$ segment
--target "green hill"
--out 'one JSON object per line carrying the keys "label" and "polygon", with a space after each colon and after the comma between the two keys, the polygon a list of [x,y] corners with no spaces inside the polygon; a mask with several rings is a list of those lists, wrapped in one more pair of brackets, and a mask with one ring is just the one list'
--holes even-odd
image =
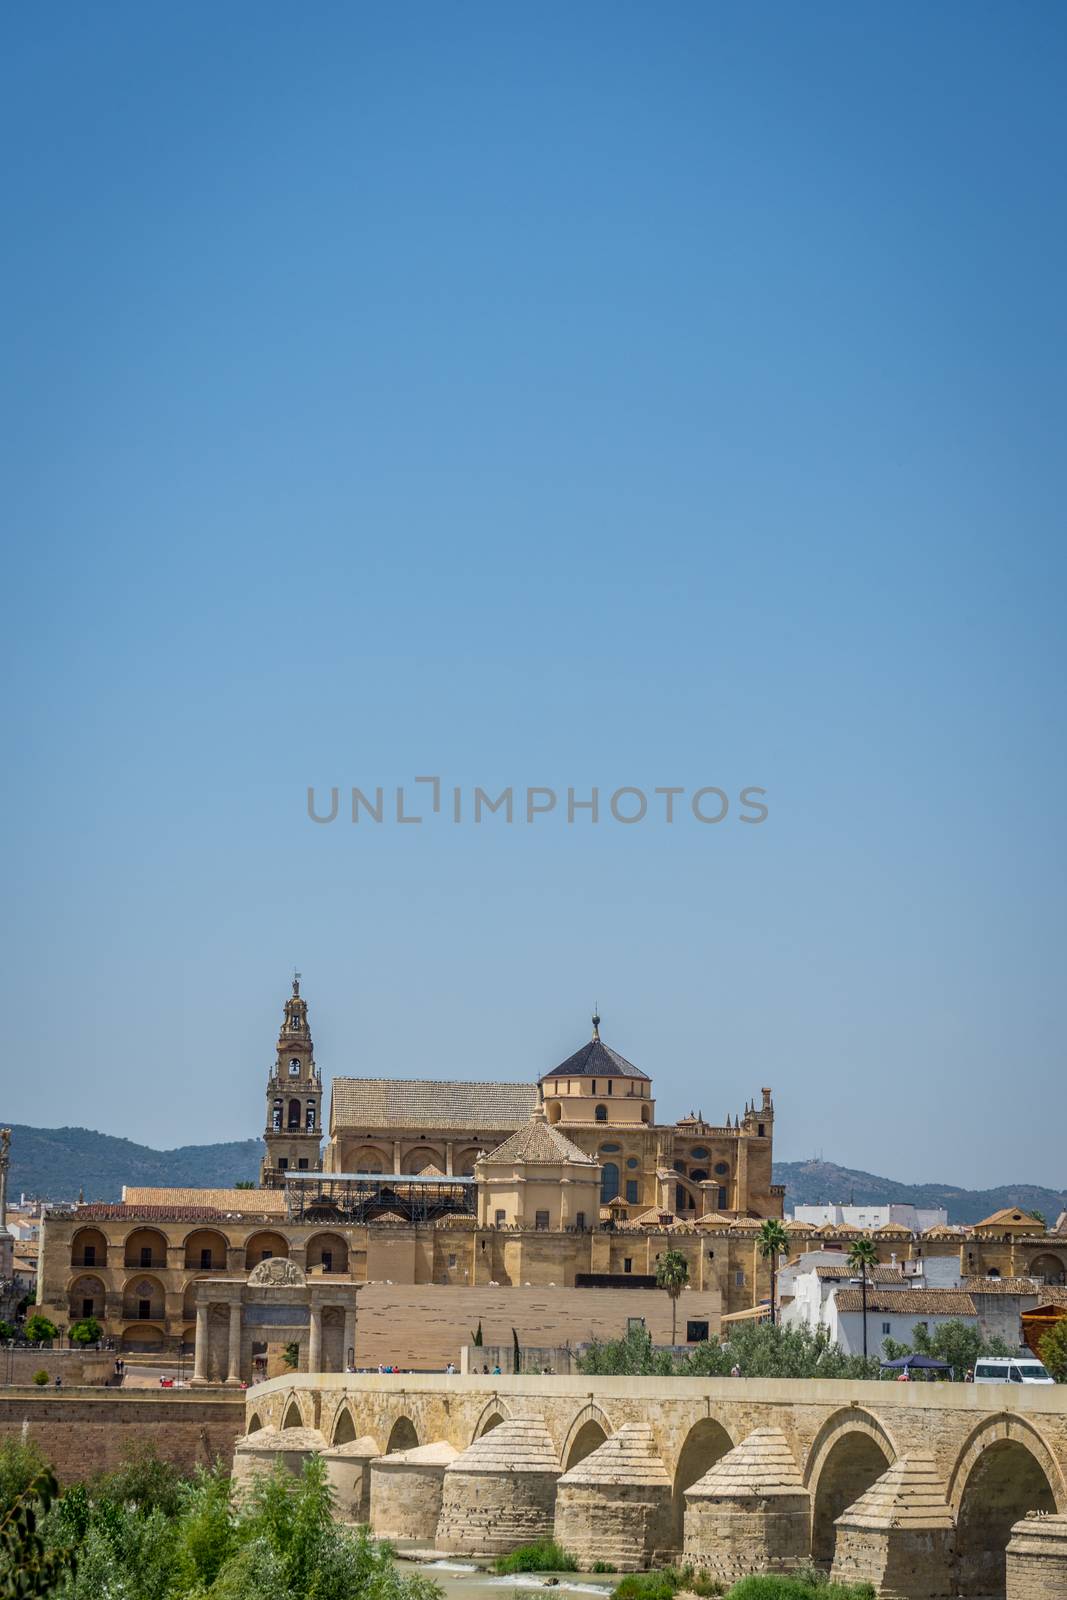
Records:
{"label": "green hill", "polygon": [[[20,1193],[57,1200],[73,1200],[83,1191],[87,1200],[119,1201],[123,1184],[152,1186],[227,1187],[240,1180],[256,1180],[264,1147],[260,1138],[207,1145],[190,1145],[162,1152],[124,1139],[81,1128],[46,1129],[12,1124],[10,1195],[16,1200]],[[840,1203],[877,1204],[900,1202],[923,1206],[946,1206],[952,1223],[973,1223],[1004,1207],[1015,1205],[1042,1211],[1051,1223],[1067,1208],[1067,1192],[1022,1183],[974,1191],[942,1184],[908,1184],[824,1161],[775,1162],[774,1181],[786,1185],[786,1211],[798,1204]]]}
{"label": "green hill", "polygon": [[74,1200],[82,1190],[87,1201],[120,1201],[123,1185],[228,1187],[239,1180],[257,1180],[263,1149],[262,1139],[253,1139],[208,1145],[192,1145],[162,1152],[124,1139],[81,1128],[48,1129],[12,1124],[9,1196],[16,1201],[21,1193],[56,1200]]}
{"label": "green hill", "polygon": [[786,1208],[790,1213],[796,1204],[866,1204],[909,1203],[919,1207],[947,1207],[951,1224],[973,1224],[1003,1208],[1014,1206],[1041,1211],[1052,1226],[1061,1212],[1067,1209],[1067,1190],[1056,1190],[1025,1183],[973,1190],[942,1184],[908,1184],[830,1163],[815,1160],[802,1162],[774,1162],[773,1180],[786,1186]]}

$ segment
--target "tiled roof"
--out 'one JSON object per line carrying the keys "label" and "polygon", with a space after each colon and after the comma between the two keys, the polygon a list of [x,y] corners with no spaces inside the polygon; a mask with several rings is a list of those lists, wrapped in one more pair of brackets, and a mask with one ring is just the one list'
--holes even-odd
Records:
{"label": "tiled roof", "polygon": [[332,1127],[352,1129],[417,1129],[426,1131],[455,1128],[469,1132],[511,1132],[527,1121],[540,1100],[537,1085],[525,1083],[354,1078],[338,1077],[332,1081]]}
{"label": "tiled roof", "polygon": [[75,1214],[75,1220],[136,1220],[167,1221],[216,1221],[221,1219],[222,1213],[214,1206],[145,1205],[92,1203],[79,1205]]}
{"label": "tiled roof", "polygon": [[[904,1315],[976,1316],[977,1312],[970,1295],[962,1291],[941,1289],[882,1291],[868,1289],[866,1296],[867,1312],[889,1312]],[[863,1295],[861,1287],[840,1288],[836,1293],[835,1302],[839,1312],[860,1312],[863,1308]]]}
{"label": "tiled roof", "polygon": [[236,1212],[249,1215],[268,1214],[284,1215],[286,1211],[284,1190],[179,1187],[171,1188],[131,1186],[123,1186],[123,1202],[128,1207],[135,1207],[143,1214],[146,1207],[201,1207],[229,1213]]}
{"label": "tiled roof", "polygon": [[[899,1268],[885,1265],[868,1266],[866,1275],[869,1283],[880,1284],[897,1284],[906,1285],[906,1281]],[[819,1280],[841,1281],[846,1282],[854,1278],[858,1280],[860,1276],[859,1270],[850,1268],[845,1262],[840,1265],[832,1265],[818,1266],[814,1269]],[[803,1256],[800,1260],[802,1269]]]}
{"label": "tiled roof", "polygon": [[653,1207],[631,1218],[627,1226],[634,1228],[657,1228],[674,1226],[681,1220],[677,1215],[667,1210]]}
{"label": "tiled roof", "polygon": [[1008,1207],[998,1211],[974,1225],[975,1228],[998,1227],[1032,1232],[1036,1236],[1045,1234],[1045,1226],[1027,1213],[1020,1207]]}
{"label": "tiled roof", "polygon": [[1037,1296],[1040,1305],[1053,1305],[1060,1307],[1067,1308],[1067,1286],[1035,1285],[1034,1292]]}
{"label": "tiled roof", "polygon": [[648,1075],[617,1053],[598,1038],[594,1038],[553,1070],[544,1075],[546,1079],[585,1076],[593,1078],[624,1077],[648,1081]]}
{"label": "tiled roof", "polygon": [[543,1165],[578,1164],[591,1167],[597,1166],[596,1161],[581,1150],[555,1128],[549,1125],[542,1115],[533,1118],[484,1158],[488,1161],[505,1163],[514,1162]]}
{"label": "tiled roof", "polygon": [[980,1294],[1005,1295],[1035,1295],[1042,1292],[1034,1281],[1026,1277],[1004,1278],[998,1279],[972,1276],[961,1278],[961,1290],[973,1295]]}

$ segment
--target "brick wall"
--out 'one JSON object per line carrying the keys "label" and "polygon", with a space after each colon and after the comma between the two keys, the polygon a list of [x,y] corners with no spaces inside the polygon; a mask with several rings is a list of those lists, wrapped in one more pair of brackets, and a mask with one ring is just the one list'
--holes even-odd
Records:
{"label": "brick wall", "polygon": [[244,1394],[240,1390],[207,1396],[173,1391],[143,1391],[7,1389],[0,1391],[0,1437],[23,1435],[23,1429],[52,1464],[61,1482],[77,1481],[120,1465],[130,1448],[150,1443],[161,1457],[189,1473],[197,1464],[210,1465],[218,1456],[230,1465],[235,1439],[244,1429]]}

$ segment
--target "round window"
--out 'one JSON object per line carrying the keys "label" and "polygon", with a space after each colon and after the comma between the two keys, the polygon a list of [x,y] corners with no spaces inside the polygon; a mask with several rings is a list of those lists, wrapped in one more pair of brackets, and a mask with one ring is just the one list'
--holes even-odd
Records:
{"label": "round window", "polygon": [[708,1156],[707,1150],[702,1148],[696,1148],[690,1152],[692,1159],[702,1161],[707,1160]]}
{"label": "round window", "polygon": [[728,1164],[724,1162],[720,1162],[715,1165],[714,1169],[717,1176],[723,1176],[727,1174],[729,1170]]}
{"label": "round window", "polygon": [[631,1170],[637,1169],[640,1164],[638,1158],[631,1157],[627,1159],[626,1165]]}

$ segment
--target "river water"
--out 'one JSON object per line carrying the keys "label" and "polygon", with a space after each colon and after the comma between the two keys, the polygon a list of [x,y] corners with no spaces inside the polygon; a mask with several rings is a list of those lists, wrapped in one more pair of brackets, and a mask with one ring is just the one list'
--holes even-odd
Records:
{"label": "river water", "polygon": [[[524,1600],[535,1600],[538,1594],[545,1600],[558,1596],[560,1600],[575,1600],[576,1596],[593,1597],[597,1600],[606,1600],[619,1579],[608,1575],[573,1573],[548,1574],[528,1573],[500,1576],[460,1557],[418,1563],[405,1559],[399,1552],[396,1567],[406,1575],[420,1570],[440,1585],[445,1600],[508,1600],[516,1593]],[[545,1582],[550,1576],[557,1579],[551,1586]]]}

